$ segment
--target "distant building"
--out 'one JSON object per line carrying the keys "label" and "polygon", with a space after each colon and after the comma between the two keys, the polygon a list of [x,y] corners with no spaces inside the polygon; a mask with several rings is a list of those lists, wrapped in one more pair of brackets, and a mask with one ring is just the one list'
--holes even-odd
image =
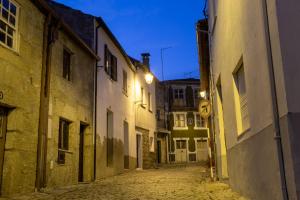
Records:
{"label": "distant building", "polygon": [[[198,111],[199,101],[199,91],[200,79],[179,79],[177,80],[171,80],[162,82],[156,86],[161,89],[157,94],[157,99],[160,99],[162,94],[164,97],[165,106],[160,101],[157,112],[157,119],[159,127],[157,149],[157,159],[158,163],[163,163],[167,162],[172,163],[203,162],[207,162],[209,158],[208,131],[205,127],[204,120],[200,115]],[[165,157],[166,154],[165,149],[167,149],[167,160]],[[167,121],[164,119],[167,115]],[[167,124],[165,128],[164,121]]]}
{"label": "distant building", "polygon": [[[209,0],[207,12],[209,18],[199,22],[198,27],[199,45],[201,65],[201,79],[208,80],[212,88],[204,88],[212,95],[214,125],[216,137],[218,174],[219,178],[223,178],[227,176],[226,167],[228,162],[228,171],[229,181],[232,188],[251,199],[263,200],[300,199],[300,166],[299,157],[300,147],[299,143],[300,139],[299,133],[300,125],[300,98],[299,85],[300,70],[299,66],[300,58],[296,52],[300,52],[300,27],[297,20],[300,16],[300,3],[295,1],[273,0],[252,1],[250,0],[240,1],[236,4],[228,1]],[[208,42],[210,47],[209,52],[207,48]],[[209,64],[202,61],[210,60]],[[209,28],[205,27],[206,21]]]}

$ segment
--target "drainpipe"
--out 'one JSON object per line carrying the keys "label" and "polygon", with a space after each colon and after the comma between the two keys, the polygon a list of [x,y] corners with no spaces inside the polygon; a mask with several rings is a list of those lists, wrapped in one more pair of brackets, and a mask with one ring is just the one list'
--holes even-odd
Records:
{"label": "drainpipe", "polygon": [[41,85],[40,98],[39,124],[38,133],[37,157],[36,180],[36,187],[39,191],[41,188],[46,187],[46,174],[47,152],[47,142],[48,124],[49,104],[50,90],[51,68],[51,62],[52,48],[57,38],[57,32],[60,25],[59,21],[54,22],[51,14],[48,15],[44,24],[43,42],[42,65]]}
{"label": "drainpipe", "polygon": [[[94,81],[95,79],[94,87],[95,91],[94,92],[94,175],[93,180],[95,181],[97,177],[96,176],[97,154],[97,104],[98,86],[97,88],[98,82],[98,74],[97,76],[98,68],[98,61],[96,61],[95,68],[95,74]],[[96,25],[95,45],[95,50],[97,56],[98,54],[98,30],[100,27],[100,25],[98,25],[97,27]]]}
{"label": "drainpipe", "polygon": [[288,200],[289,198],[287,187],[285,169],[284,157],[283,150],[281,133],[280,124],[279,110],[277,98],[276,83],[275,78],[274,65],[272,47],[272,42],[270,36],[270,28],[269,24],[268,7],[267,0],[263,0],[262,3],[264,18],[265,27],[266,43],[268,58],[269,75],[270,77],[272,103],[273,113],[273,122],[275,131],[274,134],[274,138],[276,142],[280,174],[281,186],[283,200]]}

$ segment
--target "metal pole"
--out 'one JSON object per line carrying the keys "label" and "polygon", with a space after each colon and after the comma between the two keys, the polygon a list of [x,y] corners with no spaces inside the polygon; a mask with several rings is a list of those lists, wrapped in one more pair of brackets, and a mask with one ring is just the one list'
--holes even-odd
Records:
{"label": "metal pole", "polygon": [[270,79],[271,91],[271,96],[273,111],[273,122],[275,131],[274,136],[275,141],[276,141],[279,166],[280,174],[281,188],[282,192],[282,196],[284,200],[288,200],[289,198],[286,180],[285,167],[284,157],[283,150],[280,124],[280,119],[278,105],[277,94],[276,87],[277,89],[275,77],[274,66],[272,47],[272,43],[270,35],[270,28],[269,24],[268,7],[267,0],[263,0],[262,3],[263,10],[264,14],[265,32],[266,36],[266,42],[268,57],[268,63]]}

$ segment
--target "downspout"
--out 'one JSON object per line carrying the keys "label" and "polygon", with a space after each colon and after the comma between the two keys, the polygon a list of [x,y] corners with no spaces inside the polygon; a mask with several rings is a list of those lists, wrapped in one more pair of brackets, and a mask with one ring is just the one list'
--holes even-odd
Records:
{"label": "downspout", "polygon": [[[95,88],[94,95],[94,178],[93,176],[94,181],[95,181],[97,177],[96,175],[97,169],[96,171],[97,161],[97,104],[98,86],[97,88],[98,82],[98,74],[97,76],[98,68],[98,61],[96,61],[95,66],[95,73],[94,78],[95,82],[94,87]],[[100,25],[98,25],[97,27],[96,25],[95,36],[95,50],[97,56],[98,54],[98,30],[100,27]]]}
{"label": "downspout", "polygon": [[270,29],[269,22],[268,9],[267,0],[263,0],[262,2],[264,19],[265,27],[266,43],[268,58],[268,62],[270,81],[272,102],[273,114],[274,133],[274,138],[276,142],[277,147],[278,161],[280,173],[281,187],[283,200],[288,200],[289,198],[287,187],[285,169],[284,157],[283,150],[281,132],[280,127],[280,123],[279,110],[277,96],[275,74],[274,69],[274,65],[272,47],[272,43],[270,35]]}
{"label": "downspout", "polygon": [[36,185],[37,191],[46,186],[46,174],[47,152],[47,145],[48,125],[49,103],[50,90],[51,68],[51,62],[52,48],[57,38],[57,32],[60,25],[59,21],[55,24],[53,24],[53,19],[51,14],[48,14],[45,21],[44,26],[43,41],[42,64],[41,84],[40,99],[39,123],[38,134],[37,158],[36,179]]}

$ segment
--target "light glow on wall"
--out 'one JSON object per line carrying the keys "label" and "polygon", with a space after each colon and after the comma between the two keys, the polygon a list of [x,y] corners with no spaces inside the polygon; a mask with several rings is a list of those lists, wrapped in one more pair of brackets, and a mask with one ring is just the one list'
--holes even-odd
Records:
{"label": "light glow on wall", "polygon": [[154,78],[152,74],[149,72],[147,74],[146,72],[145,79],[147,84],[151,84],[153,82],[153,78]]}

